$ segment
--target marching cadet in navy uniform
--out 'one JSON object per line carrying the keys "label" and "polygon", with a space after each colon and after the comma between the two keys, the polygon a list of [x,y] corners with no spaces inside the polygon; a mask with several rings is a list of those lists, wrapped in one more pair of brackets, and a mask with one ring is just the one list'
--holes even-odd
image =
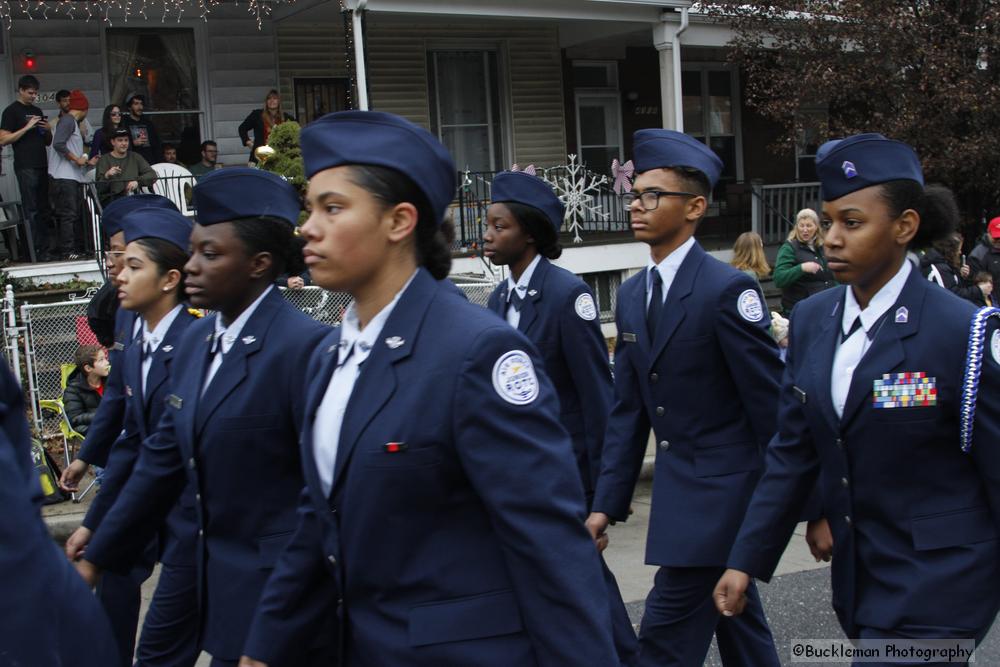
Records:
{"label": "marching cadet in navy uniform", "polygon": [[0,370],[0,508],[0,620],[0,665],[73,665],[84,667],[104,667],[117,664],[119,659],[109,623],[99,604],[79,579],[52,539],[41,517],[42,493],[31,459],[31,438],[25,418],[25,408],[22,391],[7,364],[2,362]]}
{"label": "marching cadet in navy uniform", "polygon": [[[118,307],[115,318],[115,341],[108,353],[111,369],[100,404],[75,460],[62,472],[59,485],[67,491],[77,491],[79,482],[91,464],[103,467],[107,464],[113,445],[122,437],[125,415],[124,383],[122,378],[124,354],[132,342],[141,332],[141,322],[135,312]],[[130,665],[135,646],[136,631],[141,603],[141,584],[152,575],[156,557],[155,548],[150,547],[128,572],[110,573],[97,586],[97,596],[108,615],[123,663]],[[122,198],[108,205],[101,214],[102,227],[109,240],[108,249],[105,253],[105,263],[110,282],[115,283],[124,266],[125,242],[122,220],[134,210],[149,207],[177,211],[173,203],[165,197],[151,194],[140,194]]]}
{"label": "marching cadet in navy uniform", "polygon": [[300,206],[296,190],[279,176],[258,169],[232,168],[205,176],[193,191],[199,217],[191,236],[192,257],[184,267],[186,291],[192,305],[218,311],[216,315],[191,324],[174,352],[170,394],[156,432],[144,441],[133,473],[92,539],[78,565],[87,580],[94,580],[101,569],[125,568],[146,545],[180,497],[186,482],[195,491],[198,526],[196,556],[203,649],[213,656],[212,666],[234,665],[239,658],[256,602],[276,559],[295,527],[297,499],[303,485],[298,446],[308,356],[329,329],[296,310],[272,284],[282,271]]}
{"label": "marching cadet in navy uniform", "polygon": [[[964,638],[981,640],[994,620],[1000,600],[1000,448],[1000,334],[966,301],[926,281],[906,258],[907,248],[924,246],[951,233],[959,214],[950,192],[939,186],[924,187],[920,162],[911,147],[876,134],[864,134],[825,144],[816,155],[821,184],[827,256],[840,287],[801,301],[791,315],[791,338],[781,392],[778,433],[768,450],[766,471],[757,489],[714,596],[723,614],[740,613],[749,576],[769,580],[795,525],[797,508],[819,476],[825,493],[824,505],[833,533],[832,586],[834,608],[848,638]],[[967,353],[972,381],[964,394]],[[975,394],[975,372],[981,373],[978,400]]]}
{"label": "marching cadet in navy uniform", "polygon": [[[189,258],[188,251],[192,223],[176,210],[149,207],[133,210],[121,220],[126,244],[125,265],[117,277],[122,308],[138,313],[142,321],[142,337],[126,349],[123,364],[125,412],[125,435],[112,447],[101,488],[82,523],[67,543],[67,554],[73,561],[81,555],[134,469],[141,442],[156,429],[170,393],[169,378],[174,359],[174,352],[188,326],[198,319],[183,305],[183,268]],[[157,556],[162,565],[156,590],[145,617],[135,661],[136,667],[194,665],[200,652],[198,645],[197,585],[195,571],[197,521],[193,488],[188,485],[158,534]]]}
{"label": "marching cadet in navy uniform", "polygon": [[602,467],[588,526],[598,540],[612,519],[625,521],[652,427],[657,445],[645,562],[658,567],[639,631],[639,666],[701,665],[715,633],[724,665],[779,665],[768,625],[755,589],[751,587],[751,613],[740,619],[720,620],[710,599],[763,466],[763,452],[774,431],[781,360],[769,331],[769,318],[753,278],[709,256],[692,237],[723,166],[718,157],[701,142],[677,131],[653,129],[635,132],[635,190],[625,195],[635,237],[651,246],[649,267],[620,286],[616,307],[615,404],[608,423]]}
{"label": "marching cadet in navy uniform", "polygon": [[[600,467],[604,436],[613,398],[613,385],[609,365],[608,350],[601,329],[595,301],[587,285],[574,274],[549,262],[562,254],[557,234],[564,217],[564,207],[549,185],[530,173],[510,171],[497,174],[493,180],[484,239],[484,254],[495,264],[509,266],[510,276],[489,296],[488,307],[533,341],[542,356],[546,372],[553,384],[560,401],[560,420],[572,438],[578,468],[589,508]],[[634,631],[615,579],[602,558],[602,566],[608,586],[613,635],[620,660],[625,665],[633,665],[638,650]]]}
{"label": "marching cadet in navy uniform", "polygon": [[242,665],[285,665],[284,646],[316,633],[311,611],[337,598],[343,667],[475,665],[479,667],[618,665],[608,624],[609,610],[598,555],[584,527],[584,498],[568,435],[558,421],[558,399],[533,345],[513,328],[437,283],[449,273],[451,255],[440,229],[456,189],[456,169],[446,149],[427,131],[399,117],[379,112],[350,111],[327,115],[303,129],[302,142],[312,214],[301,230],[307,241],[304,252],[314,282],[325,288],[348,291],[354,298],[340,327],[324,340],[308,366],[317,370],[308,389],[302,452],[307,483],[297,533],[279,561],[260,603]]}

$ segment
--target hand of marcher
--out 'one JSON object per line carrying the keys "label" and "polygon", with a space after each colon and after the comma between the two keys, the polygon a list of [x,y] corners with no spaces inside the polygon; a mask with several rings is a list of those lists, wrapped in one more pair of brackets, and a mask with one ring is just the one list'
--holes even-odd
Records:
{"label": "hand of marcher", "polygon": [[73,493],[79,490],[79,483],[89,468],[89,464],[81,459],[74,459],[63,471],[58,482],[59,487],[66,492]]}
{"label": "hand of marcher", "polygon": [[812,261],[808,262],[805,262],[800,265],[803,271],[810,274],[814,274],[820,271],[822,267],[819,263]]}
{"label": "hand of marcher", "polygon": [[726,569],[716,586],[712,596],[717,609],[723,616],[734,616],[742,613],[746,604],[746,591],[750,583],[750,577],[746,573],[733,569]]}
{"label": "hand of marcher", "polygon": [[90,588],[94,588],[95,587],[100,576],[100,570],[92,563],[84,559],[81,559],[74,562],[74,565],[77,571]]}
{"label": "hand of marcher", "polygon": [[67,540],[65,546],[65,551],[67,558],[71,561],[76,561],[84,555],[86,547],[92,536],[92,531],[84,526],[79,526],[71,535]]}
{"label": "hand of marcher", "polygon": [[833,539],[829,524],[825,517],[817,520],[809,521],[807,527],[805,538],[811,553],[817,562],[828,562],[832,559],[833,545]]}
{"label": "hand of marcher", "polygon": [[245,655],[241,657],[238,667],[268,667],[267,663],[255,660]]}
{"label": "hand of marcher", "polygon": [[606,533],[607,526],[610,524],[610,517],[606,514],[599,512],[593,512],[588,517],[585,524],[599,551],[603,551],[608,546],[608,539]]}

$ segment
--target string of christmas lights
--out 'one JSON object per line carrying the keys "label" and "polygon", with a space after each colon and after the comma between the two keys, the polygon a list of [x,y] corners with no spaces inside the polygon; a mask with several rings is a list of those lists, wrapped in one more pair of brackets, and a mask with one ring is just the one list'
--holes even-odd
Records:
{"label": "string of christmas lights", "polygon": [[[141,0],[141,4],[132,0],[0,0],[0,22],[7,30],[12,28],[14,19],[45,20],[62,15],[72,20],[80,19],[88,22],[94,18],[112,26],[112,15],[127,24],[129,17],[140,17],[147,21],[147,9],[154,10],[159,3],[162,9],[161,24],[173,17],[179,22],[187,11],[197,11],[199,18],[206,21],[213,7],[222,5],[226,0]],[[292,4],[296,0],[235,0],[235,5],[245,4],[248,13],[255,18],[258,30],[262,28],[262,21],[270,15],[275,4]]]}

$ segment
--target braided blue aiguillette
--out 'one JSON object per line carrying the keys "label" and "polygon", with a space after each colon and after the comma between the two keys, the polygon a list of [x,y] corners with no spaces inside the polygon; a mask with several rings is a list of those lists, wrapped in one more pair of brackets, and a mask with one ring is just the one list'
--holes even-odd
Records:
{"label": "braided blue aiguillette", "polygon": [[970,329],[968,348],[962,386],[960,425],[961,430],[960,434],[961,450],[966,453],[971,449],[975,415],[977,394],[981,375],[985,342],[985,336],[988,320],[992,317],[1000,318],[1000,308],[986,307],[979,310],[973,317]]}

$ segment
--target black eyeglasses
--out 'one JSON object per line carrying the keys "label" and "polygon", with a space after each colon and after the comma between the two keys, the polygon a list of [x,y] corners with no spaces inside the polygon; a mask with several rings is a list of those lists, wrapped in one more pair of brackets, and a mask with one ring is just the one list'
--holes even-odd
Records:
{"label": "black eyeglasses", "polygon": [[645,211],[654,211],[658,206],[660,197],[669,196],[692,197],[700,196],[693,193],[665,191],[649,190],[638,194],[633,192],[626,193],[622,195],[622,201],[626,210],[630,209],[634,201],[639,200],[642,207]]}

